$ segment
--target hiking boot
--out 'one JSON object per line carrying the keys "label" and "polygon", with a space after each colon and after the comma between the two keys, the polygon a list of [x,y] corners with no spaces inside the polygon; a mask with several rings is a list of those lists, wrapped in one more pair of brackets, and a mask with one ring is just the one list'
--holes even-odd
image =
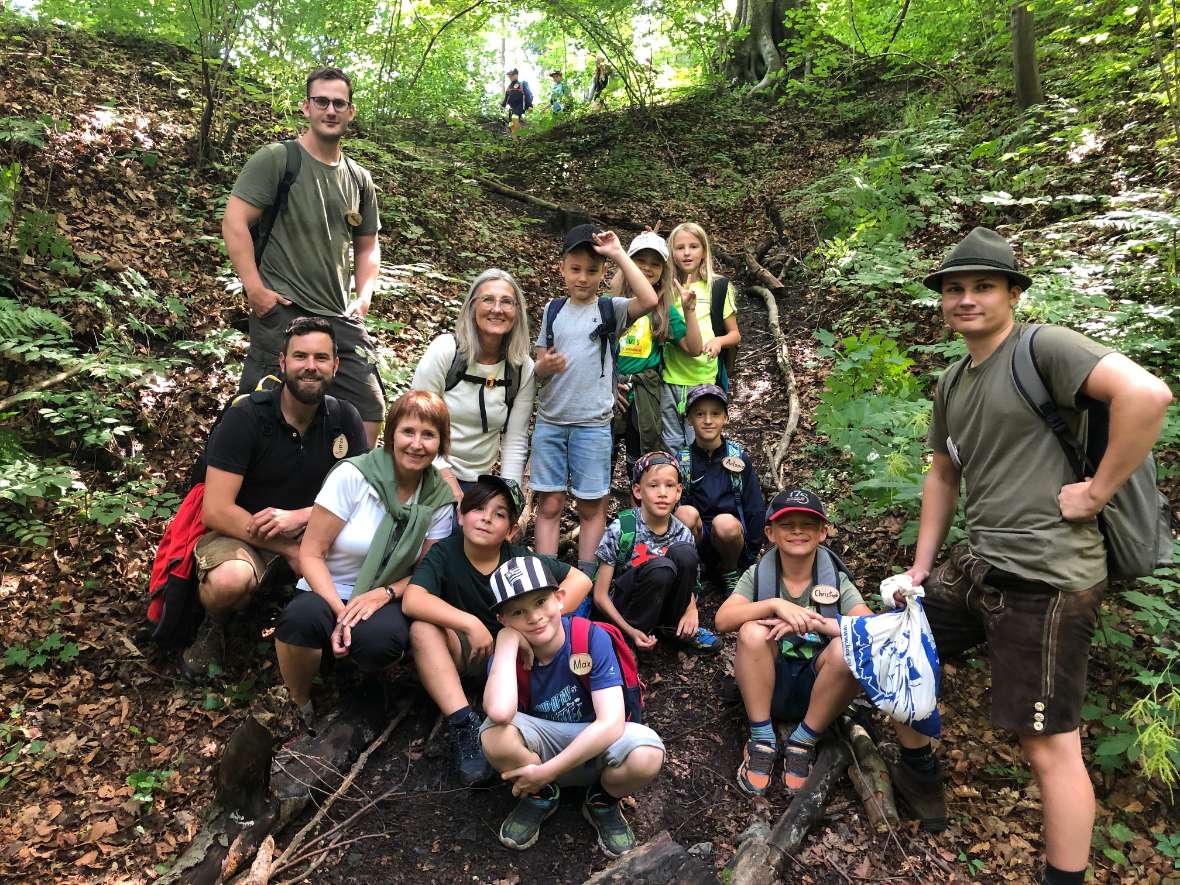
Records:
{"label": "hiking boot", "polygon": [[183,676],[190,682],[201,684],[206,683],[212,675],[218,675],[221,671],[226,647],[225,626],[223,621],[216,620],[207,614],[199,629],[195,641],[182,653],[180,667]]}
{"label": "hiking boot", "polygon": [[585,801],[582,806],[582,815],[597,833],[599,847],[608,858],[614,859],[635,848],[636,840],[633,831],[623,815],[618,801],[602,804],[592,801]]}
{"label": "hiking boot", "polygon": [[560,801],[560,788],[555,784],[551,784],[543,791],[550,798],[543,798],[539,795],[523,796],[514,809],[500,826],[499,837],[501,843],[507,847],[519,850],[524,850],[532,846],[537,841],[542,823],[556,812]]}
{"label": "hiking boot", "polygon": [[496,778],[497,773],[488,762],[483,752],[479,736],[481,721],[477,713],[471,712],[463,724],[449,728],[449,738],[454,769],[462,786],[467,787],[486,785]]}
{"label": "hiking boot", "polygon": [[801,789],[810,775],[815,757],[815,750],[801,746],[788,744],[784,756],[784,763],[782,775],[783,786],[788,795],[793,795]]}
{"label": "hiking boot", "polygon": [[703,627],[698,627],[692,636],[681,641],[687,651],[697,654],[707,655],[721,652],[722,642],[713,632]]}
{"label": "hiking boot", "polygon": [[889,770],[895,794],[904,800],[916,817],[920,820],[922,829],[927,832],[940,833],[947,828],[947,815],[941,767],[929,773],[919,772],[903,762],[889,763]]}
{"label": "hiking boot", "polygon": [[743,759],[737,774],[737,784],[744,791],[750,794],[760,796],[765,794],[770,786],[774,766],[778,753],[777,748],[770,744],[748,740],[743,747]]}

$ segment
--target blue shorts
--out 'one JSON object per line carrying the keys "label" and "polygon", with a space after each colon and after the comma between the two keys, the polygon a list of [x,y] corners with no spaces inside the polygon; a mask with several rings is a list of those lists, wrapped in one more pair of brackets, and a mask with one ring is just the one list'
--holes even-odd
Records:
{"label": "blue shorts", "polygon": [[610,489],[611,469],[612,431],[609,423],[593,427],[553,425],[537,419],[532,440],[531,469],[529,485],[534,492],[571,492],[578,500],[593,501],[606,497]]}
{"label": "blue shorts", "polygon": [[797,722],[802,721],[806,713],[816,678],[814,661],[795,658],[788,658],[778,654],[775,663],[775,683],[772,696],[771,713],[773,719]]}

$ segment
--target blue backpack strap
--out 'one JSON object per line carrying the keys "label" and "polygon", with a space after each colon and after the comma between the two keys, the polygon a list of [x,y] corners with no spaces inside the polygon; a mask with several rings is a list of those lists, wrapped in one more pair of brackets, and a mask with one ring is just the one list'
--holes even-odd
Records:
{"label": "blue backpack strap", "polygon": [[678,450],[676,454],[677,461],[680,469],[682,482],[686,485],[690,485],[692,481],[692,466],[691,451],[689,447],[685,447]]}
{"label": "blue backpack strap", "polygon": [[761,556],[756,564],[754,601],[759,603],[779,596],[780,567],[777,549],[772,547],[769,551]]}
{"label": "blue backpack strap", "polygon": [[557,315],[568,301],[568,297],[564,296],[553,300],[547,305],[543,321],[543,336],[544,346],[551,349],[554,345],[553,323]]}
{"label": "blue backpack strap", "polygon": [[613,298],[609,296],[598,297],[597,304],[600,316],[600,324],[591,337],[598,337],[600,345],[600,352],[602,369],[600,376],[604,378],[608,352],[611,358],[612,366],[617,360],[619,346],[614,309]]}
{"label": "blue backpack strap", "polygon": [[[743,492],[743,473],[735,473],[727,471],[735,495],[738,499],[740,510],[740,503]],[[727,438],[726,441],[726,457],[734,457],[744,461],[743,457],[744,451],[738,444]]]}
{"label": "blue backpack strap", "polygon": [[617,575],[619,569],[629,563],[634,547],[637,528],[637,516],[634,508],[628,508],[619,512],[618,517],[620,524],[620,535],[615,565]]}

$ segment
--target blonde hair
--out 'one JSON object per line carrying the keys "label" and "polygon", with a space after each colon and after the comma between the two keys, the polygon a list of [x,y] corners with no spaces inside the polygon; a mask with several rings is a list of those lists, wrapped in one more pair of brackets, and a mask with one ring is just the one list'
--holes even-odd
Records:
{"label": "blonde hair", "polygon": [[512,330],[502,339],[500,357],[514,367],[522,367],[528,358],[530,342],[526,304],[521,287],[509,272],[496,268],[490,268],[477,276],[470,285],[457,320],[455,334],[457,349],[470,363],[476,353],[479,341],[475,318],[475,296],[482,285],[489,281],[500,280],[508,283],[512,289],[516,305],[516,317]]}
{"label": "blonde hair", "polygon": [[[710,290],[714,280],[718,275],[714,268],[713,255],[710,240],[705,230],[699,224],[692,222],[685,222],[674,227],[668,236],[667,241],[670,255],[674,256],[673,244],[677,235],[682,232],[690,234],[698,240],[703,246],[703,257],[701,265],[701,278]],[[675,262],[673,256],[672,261],[674,271],[679,282],[685,283],[687,279],[680,268]]]}
{"label": "blonde hair", "polygon": [[[670,309],[673,297],[672,272],[672,260],[663,258],[655,249],[640,249],[636,254],[650,252],[663,262],[661,274],[655,286],[657,297],[657,305],[650,314],[651,332],[654,340],[662,346],[667,340],[670,332]],[[623,276],[622,297],[632,297],[634,291]]]}

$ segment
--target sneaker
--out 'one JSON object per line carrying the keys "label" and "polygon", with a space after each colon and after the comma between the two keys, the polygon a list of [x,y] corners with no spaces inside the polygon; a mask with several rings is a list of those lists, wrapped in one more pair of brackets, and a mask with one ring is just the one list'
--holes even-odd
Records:
{"label": "sneaker", "polygon": [[714,654],[720,652],[722,645],[721,640],[711,631],[703,627],[699,627],[689,639],[680,640],[688,651],[698,654]]}
{"label": "sneaker", "polygon": [[524,850],[532,846],[537,841],[542,823],[556,812],[560,801],[560,788],[552,783],[548,789],[551,794],[551,798],[542,798],[536,795],[522,797],[515,808],[504,821],[499,832],[499,840],[507,847],[519,850]]}
{"label": "sneaker", "polygon": [[798,745],[788,744],[784,756],[784,765],[782,775],[783,786],[788,794],[792,795],[801,789],[810,775],[815,756],[815,750]]}
{"label": "sneaker", "polygon": [[736,570],[727,570],[722,572],[720,576],[722,584],[727,593],[731,595],[735,592],[738,581],[740,577],[740,573]]}
{"label": "sneaker", "polygon": [[908,806],[921,823],[921,827],[925,832],[938,833],[947,828],[947,815],[942,772],[940,767],[929,773],[920,772],[903,762],[889,763],[889,771],[895,792]]}
{"label": "sneaker", "polygon": [[778,753],[777,747],[770,744],[748,740],[743,747],[743,759],[737,774],[737,785],[747,793],[760,796],[765,794],[770,786],[774,766]]}
{"label": "sneaker", "polygon": [[497,774],[484,755],[479,736],[481,720],[477,713],[471,712],[464,723],[449,729],[449,738],[454,769],[462,786],[467,787],[486,785],[496,778]]}
{"label": "sneaker", "polygon": [[587,801],[582,804],[582,816],[590,823],[597,835],[599,847],[608,858],[614,859],[631,850],[636,846],[636,838],[629,824],[622,813],[619,802],[600,803]]}
{"label": "sneaker", "polygon": [[184,677],[191,682],[202,684],[209,680],[211,667],[215,676],[221,672],[225,651],[226,642],[224,622],[216,620],[207,614],[198,631],[196,639],[181,655],[180,669]]}

